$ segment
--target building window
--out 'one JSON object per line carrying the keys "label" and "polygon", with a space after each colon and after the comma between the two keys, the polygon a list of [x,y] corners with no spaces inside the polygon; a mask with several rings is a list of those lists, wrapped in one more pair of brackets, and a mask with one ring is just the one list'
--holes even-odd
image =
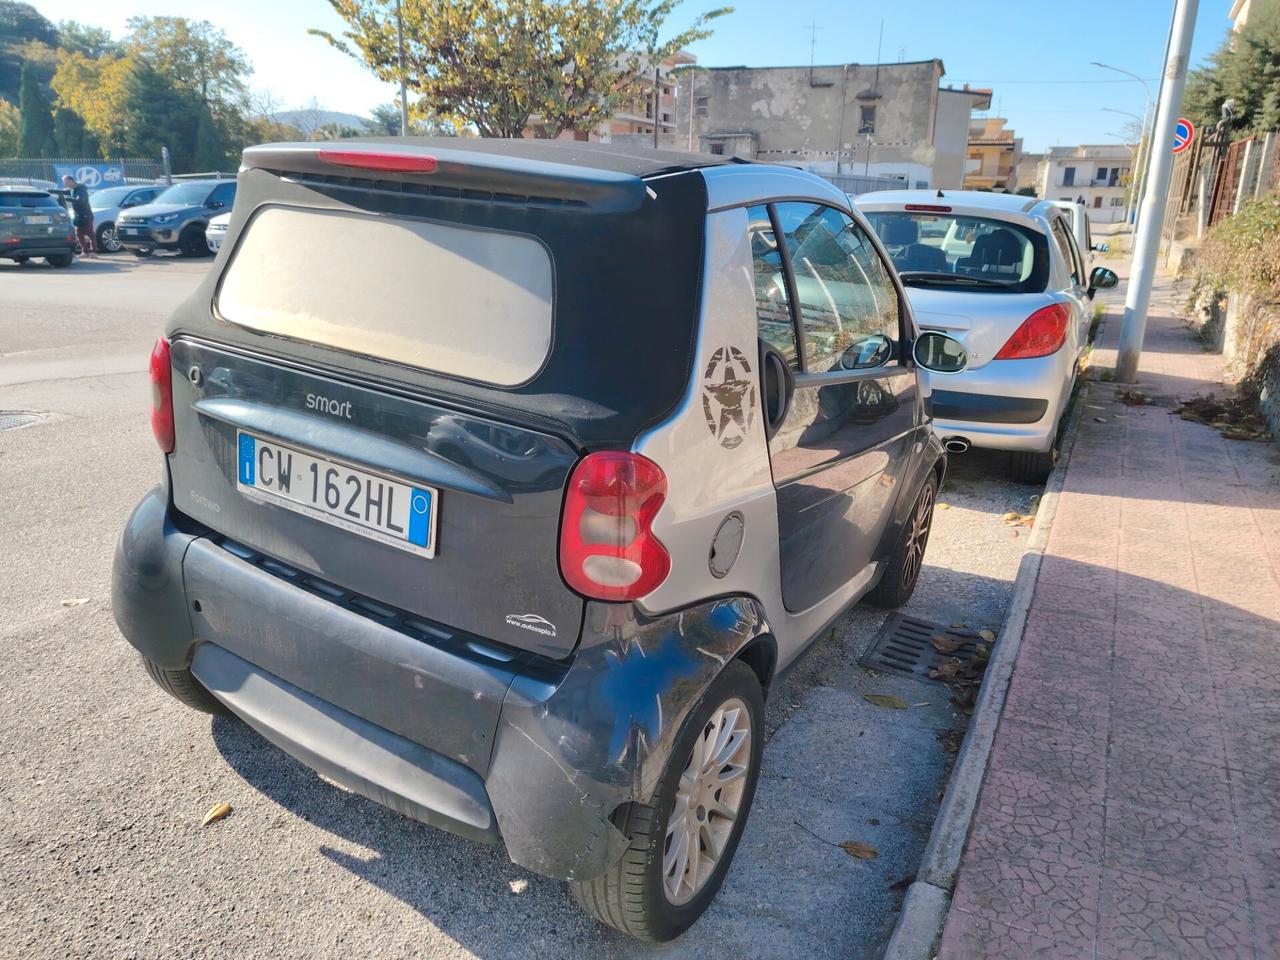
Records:
{"label": "building window", "polygon": [[661,122],[668,124],[672,122],[672,115],[668,113],[663,113],[661,116]]}
{"label": "building window", "polygon": [[709,101],[709,96],[697,96],[695,99],[695,106],[696,116],[701,117],[707,116]]}
{"label": "building window", "polygon": [[1106,181],[1108,174],[1108,167],[1099,167],[1095,176],[1095,180],[1100,181]]}
{"label": "building window", "polygon": [[860,111],[859,134],[870,134],[874,133],[876,109],[875,105],[860,105]]}
{"label": "building window", "polygon": [[1110,198],[1109,203],[1110,207],[1120,207],[1124,205],[1124,201],[1122,197],[1115,196]]}
{"label": "building window", "polygon": [[1063,186],[1074,186],[1074,181],[1076,169],[1072,166],[1068,166],[1063,169]]}
{"label": "building window", "polygon": [[710,153],[713,155],[724,155],[724,143],[714,143],[710,145]]}

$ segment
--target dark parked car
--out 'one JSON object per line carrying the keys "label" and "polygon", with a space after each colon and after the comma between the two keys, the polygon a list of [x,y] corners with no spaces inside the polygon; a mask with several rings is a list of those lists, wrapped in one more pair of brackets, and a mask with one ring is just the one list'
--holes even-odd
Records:
{"label": "dark parked car", "polygon": [[115,253],[123,249],[116,236],[116,223],[123,212],[151,203],[167,188],[162,184],[131,184],[108,187],[90,193],[90,203],[93,213],[97,247],[99,252]]}
{"label": "dark parked car", "polygon": [[716,895],[743,831],[760,768],[766,696],[783,672],[855,601],[901,605],[917,583],[945,461],[918,385],[917,369],[962,370],[964,351],[940,332],[919,335],[889,258],[842,193],[818,177],[782,166],[722,163],[715,157],[552,141],[476,139],[268,145],[245,152],[237,206],[219,264],[170,322],[151,355],[152,429],[165,458],[164,482],[137,506],[115,556],[112,599],[117,622],[159,685],[191,708],[231,712],[325,776],[424,823],[497,845],[522,867],[568,882],[597,919],[642,939],[669,940],[692,924]]}
{"label": "dark parked car", "polygon": [[134,207],[120,215],[116,222],[116,240],[136,255],[145,257],[157,250],[175,250],[186,256],[206,256],[210,253],[205,237],[205,229],[210,219],[231,208],[235,198],[236,184],[235,180],[193,180],[175,184],[161,193],[150,203]]}
{"label": "dark parked car", "polygon": [[22,263],[34,257],[43,258],[53,267],[68,267],[74,262],[75,238],[68,214],[58,199],[47,191],[17,187],[0,187],[0,256]]}

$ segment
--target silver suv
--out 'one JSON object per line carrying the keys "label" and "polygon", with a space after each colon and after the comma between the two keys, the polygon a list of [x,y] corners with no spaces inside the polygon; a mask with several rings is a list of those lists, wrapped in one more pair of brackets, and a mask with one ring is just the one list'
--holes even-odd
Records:
{"label": "silver suv", "polygon": [[743,831],[760,770],[765,698],[783,672],[855,601],[900,605],[917,583],[944,461],[917,379],[918,365],[955,372],[966,362],[957,342],[937,333],[919,336],[889,258],[842,194],[820,178],[782,167],[720,163],[716,158],[553,141],[404,140],[261,146],[246,152],[225,250],[201,288],[173,317],[151,356],[153,430],[165,460],[164,483],[144,498],[126,527],[113,568],[116,621],[161,687],[192,708],[231,712],[325,776],[422,822],[503,848],[518,865],[568,882],[593,916],[641,939],[668,940],[689,927],[716,895]]}

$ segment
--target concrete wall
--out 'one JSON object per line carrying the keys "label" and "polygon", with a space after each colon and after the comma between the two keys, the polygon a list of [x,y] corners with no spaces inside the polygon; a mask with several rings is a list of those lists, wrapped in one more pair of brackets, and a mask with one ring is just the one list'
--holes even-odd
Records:
{"label": "concrete wall", "polygon": [[964,179],[968,134],[973,96],[968,91],[938,90],[938,102],[934,127],[934,142],[935,156],[932,186],[943,189],[961,189]]}
{"label": "concrete wall", "polygon": [[[907,177],[911,183],[931,179],[935,161],[934,132],[942,62],[929,61],[878,66],[862,64],[809,67],[717,68],[689,72],[681,78],[680,97],[694,97],[693,138],[699,149],[708,150],[714,142],[731,142],[737,151],[746,142],[754,142],[756,160],[784,162],[831,175],[841,173]],[[862,105],[875,107],[874,131],[870,135],[858,134]],[[678,140],[689,137],[689,118],[687,110],[677,110]]]}

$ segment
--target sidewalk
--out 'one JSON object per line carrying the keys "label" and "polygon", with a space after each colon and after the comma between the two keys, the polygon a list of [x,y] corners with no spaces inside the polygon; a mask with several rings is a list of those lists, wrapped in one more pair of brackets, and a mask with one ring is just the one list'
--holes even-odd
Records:
{"label": "sidewalk", "polygon": [[[1110,382],[1090,386],[938,954],[944,960],[1039,958],[1280,958],[1280,458],[1276,444],[1224,440],[1215,430],[1172,415],[1173,399],[1222,390],[1220,357],[1206,353],[1170,310],[1170,283],[1162,279],[1154,294],[1138,388],[1156,400],[1153,406],[1125,406]],[[1113,307],[1104,326],[1097,366],[1112,365],[1121,311]]]}

